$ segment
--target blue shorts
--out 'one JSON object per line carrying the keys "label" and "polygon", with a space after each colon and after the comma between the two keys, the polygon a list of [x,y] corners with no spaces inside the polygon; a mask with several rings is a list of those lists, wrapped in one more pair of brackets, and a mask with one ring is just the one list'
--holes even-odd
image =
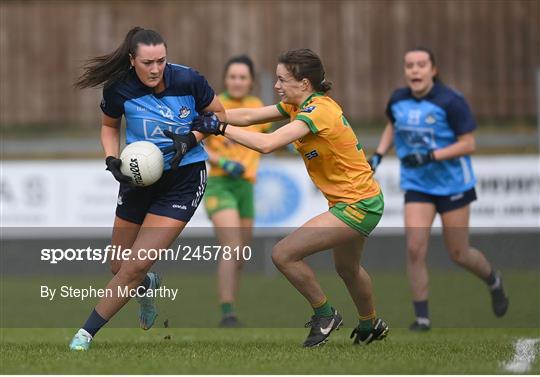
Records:
{"label": "blue shorts", "polygon": [[116,216],[127,221],[138,224],[142,224],[147,213],[163,216],[186,222],[190,220],[198,206],[203,196],[206,187],[207,175],[205,162],[201,161],[182,166],[177,170],[166,170],[157,182],[150,186],[144,187],[135,187],[123,184],[120,185],[116,211]]}
{"label": "blue shorts", "polygon": [[474,187],[464,192],[445,196],[438,196],[411,190],[407,190],[405,194],[405,203],[416,202],[420,202],[431,203],[435,205],[436,211],[440,214],[466,206],[477,199],[475,188]]}

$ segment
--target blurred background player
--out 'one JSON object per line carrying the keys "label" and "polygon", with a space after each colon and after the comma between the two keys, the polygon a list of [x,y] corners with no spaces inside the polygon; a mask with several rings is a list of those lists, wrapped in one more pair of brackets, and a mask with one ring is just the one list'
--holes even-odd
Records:
{"label": "blurred background player", "polygon": [[302,156],[309,174],[316,186],[323,192],[329,203],[329,210],[313,218],[275,245],[272,252],[272,260],[277,267],[312,306],[314,314],[306,326],[311,328],[303,347],[313,347],[325,343],[330,334],[342,325],[342,316],[329,303],[312,270],[303,259],[309,255],[332,248],[335,267],[346,286],[359,314],[359,324],[353,331],[354,343],[368,344],[374,340],[380,340],[387,336],[388,327],[384,321],[376,317],[371,280],[368,274],[359,264],[365,240],[378,223],[382,215],[384,206],[383,195],[363,152],[362,147],[344,115],[340,106],[325,94],[331,89],[331,83],[325,79],[325,70],[319,57],[309,49],[290,50],[280,56],[276,70],[277,80],[275,88],[282,100],[279,104],[260,108],[227,110],[227,119],[229,123],[241,126],[286,119],[291,121],[271,134],[250,132],[238,127],[230,126],[209,115],[203,127],[193,127],[200,132],[218,133],[247,147],[262,153],[269,153],[293,141],[297,150]]}
{"label": "blurred background player", "polygon": [[[223,246],[242,247],[249,244],[252,238],[253,221],[255,212],[254,207],[254,185],[256,177],[260,154],[222,136],[209,136],[204,142],[211,166],[204,201],[207,212],[214,226],[219,243]],[[225,109],[262,107],[264,103],[258,98],[251,95],[255,78],[254,65],[251,59],[245,55],[232,57],[226,64],[224,70],[224,93],[220,94],[219,98]],[[219,324],[222,327],[236,327],[240,325],[234,307],[239,286],[240,275],[243,262],[241,258],[232,257],[227,260],[222,257],[218,263],[218,295],[222,318]],[[247,130],[255,132],[264,132],[271,128],[271,123],[249,126]]]}
{"label": "blurred background player", "polygon": [[[225,110],[204,77],[191,68],[167,63],[166,58],[167,49],[165,41],[157,32],[136,27],[128,32],[121,46],[110,54],[90,59],[76,85],[80,88],[103,86],[101,140],[105,154],[107,168],[120,183],[119,193],[111,244],[133,250],[133,257],[128,260],[111,260],[111,269],[114,275],[106,288],[112,290],[113,296],[101,298],[84,325],[76,334],[70,344],[71,350],[87,350],[95,334],[128,302],[130,298],[118,295],[118,287],[137,288],[142,295],[146,290],[159,288],[160,282],[156,274],[148,272],[155,260],[140,259],[136,251],[168,248],[179,235],[192,217],[202,198],[206,183],[206,153],[198,142],[204,135],[191,133],[191,123],[201,111],[213,111],[223,118]],[[120,145],[120,130],[122,115],[126,120],[126,144],[145,139],[154,143],[164,152],[165,165],[162,177],[153,185],[146,187],[136,187],[131,184],[131,179],[120,172],[121,161],[118,157]],[[157,313],[152,297],[141,297],[140,302],[139,322],[143,329],[149,329],[154,323]]]}
{"label": "blurred background player", "polygon": [[368,160],[375,171],[385,154],[395,145],[397,155],[401,162],[400,185],[405,192],[405,225],[407,244],[407,269],[416,319],[410,326],[410,330],[429,330],[431,325],[428,309],[428,275],[426,260],[431,228],[435,216],[438,212],[442,220],[444,242],[452,261],[485,281],[491,293],[493,311],[498,318],[507,312],[508,300],[504,292],[500,273],[495,271],[482,253],[469,245],[469,229],[470,203],[476,200],[475,179],[469,155],[475,151],[475,138],[473,133],[476,123],[466,101],[462,95],[446,86],[439,80],[434,55],[429,49],[421,47],[407,51],[404,58],[404,75],[407,86],[396,90],[391,96],[386,111],[389,121],[383,133],[375,154]]}

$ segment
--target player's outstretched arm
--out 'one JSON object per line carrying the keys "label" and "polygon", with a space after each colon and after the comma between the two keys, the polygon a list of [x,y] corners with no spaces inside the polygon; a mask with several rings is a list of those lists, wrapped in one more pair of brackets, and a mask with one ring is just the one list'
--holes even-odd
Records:
{"label": "player's outstretched arm", "polygon": [[310,130],[306,123],[300,120],[295,120],[269,134],[250,132],[234,126],[227,126],[224,132],[224,136],[236,142],[261,153],[269,153],[290,143],[308,134]]}
{"label": "player's outstretched arm", "polygon": [[245,108],[231,109],[226,111],[226,119],[229,124],[242,127],[251,125],[276,121],[286,119],[279,111],[276,105],[267,106],[258,108]]}

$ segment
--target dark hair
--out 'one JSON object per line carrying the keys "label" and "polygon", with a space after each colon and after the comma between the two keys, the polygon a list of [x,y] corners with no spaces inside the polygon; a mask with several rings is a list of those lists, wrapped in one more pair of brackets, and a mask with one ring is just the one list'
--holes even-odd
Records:
{"label": "dark hair", "polygon": [[284,65],[297,81],[299,81],[305,78],[309,80],[313,88],[318,92],[326,92],[332,89],[332,83],[326,80],[324,67],[319,57],[310,49],[298,49],[288,51],[280,55],[278,59],[278,62]]}
{"label": "dark hair", "polygon": [[254,81],[255,77],[255,73],[254,64],[250,57],[244,54],[242,55],[234,56],[229,59],[226,63],[224,67],[224,76],[226,75],[229,68],[232,64],[243,64],[247,66],[249,70],[251,76]]}
{"label": "dark hair", "polygon": [[[433,67],[437,67],[436,66],[435,56],[433,52],[430,48],[422,46],[417,46],[408,50],[404,53],[406,54],[410,52],[423,52],[427,53],[430,61]],[[438,72],[433,78],[433,82],[441,81]]]}
{"label": "dark hair", "polygon": [[155,45],[164,44],[166,48],[167,46],[163,38],[157,32],[139,27],[133,27],[126,35],[122,44],[114,51],[108,54],[88,59],[83,66],[84,73],[80,76],[74,84],[75,87],[80,89],[99,86],[103,84],[106,87],[125,78],[131,67],[130,60],[130,55],[134,57],[136,55],[139,43],[146,45]]}

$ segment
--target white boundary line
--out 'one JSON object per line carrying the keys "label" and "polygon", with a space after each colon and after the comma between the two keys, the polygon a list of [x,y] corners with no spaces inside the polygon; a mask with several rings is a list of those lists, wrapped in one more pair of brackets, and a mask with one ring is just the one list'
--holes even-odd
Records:
{"label": "white boundary line", "polygon": [[519,373],[521,374],[529,371],[537,355],[538,351],[536,344],[540,342],[539,338],[530,339],[524,338],[520,338],[515,342],[514,347],[514,354],[513,358],[510,362],[506,362],[503,367],[506,371],[514,373]]}

